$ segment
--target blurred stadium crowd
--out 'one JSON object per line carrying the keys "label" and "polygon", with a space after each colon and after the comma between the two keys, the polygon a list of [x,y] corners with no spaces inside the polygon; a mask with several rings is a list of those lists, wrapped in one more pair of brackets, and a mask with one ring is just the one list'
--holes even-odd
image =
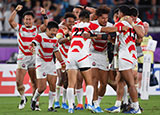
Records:
{"label": "blurred stadium crowd", "polygon": [[[5,31],[10,32],[8,31],[13,31],[9,25],[8,23],[8,19],[11,13],[16,6],[17,4],[21,4],[24,6],[25,6],[22,11],[19,12],[17,16],[16,17],[16,21],[20,23],[22,23],[22,19],[21,16],[19,17],[18,15],[21,15],[25,12],[23,11],[32,10],[35,14],[35,24],[37,25],[41,25],[42,21],[42,18],[40,12],[40,7],[44,7],[46,9],[47,13],[48,16],[50,20],[54,20],[60,23],[66,11],[72,11],[73,7],[77,5],[85,5],[93,7],[96,7],[102,4],[106,4],[112,8],[113,11],[118,5],[125,4],[136,6],[139,9],[140,13],[139,17],[143,20],[141,21],[146,21],[150,23],[151,26],[160,26],[160,0],[0,0],[0,32]],[[110,16],[111,18],[112,16],[112,11]]]}

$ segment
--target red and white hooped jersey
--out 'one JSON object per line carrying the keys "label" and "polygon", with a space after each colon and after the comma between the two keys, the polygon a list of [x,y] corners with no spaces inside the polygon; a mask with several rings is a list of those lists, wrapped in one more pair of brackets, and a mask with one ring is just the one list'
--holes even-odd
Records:
{"label": "red and white hooped jersey", "polygon": [[[70,46],[70,42],[68,40],[68,42],[61,44],[59,44],[59,51],[64,58],[63,59],[65,58],[66,59],[67,59],[68,51]],[[59,29],[56,36],[60,36],[59,35],[64,37],[61,39],[66,38],[64,33],[62,29]]]}
{"label": "red and white hooped jersey", "polygon": [[[71,44],[69,50],[69,52],[81,52],[85,53],[83,52],[88,52],[89,48],[89,47],[88,43],[90,42],[87,42],[86,43],[87,39],[87,38],[83,38],[81,35],[84,33],[88,33],[89,31],[94,30],[100,32],[101,30],[101,26],[98,25],[91,22],[87,23],[88,22],[80,22],[78,23],[72,27],[72,37]],[[90,40],[88,38],[88,40],[88,41]]]}
{"label": "red and white hooped jersey", "polygon": [[38,34],[32,42],[34,42],[38,45],[37,49],[38,47],[37,51],[37,55],[41,58],[46,62],[48,62],[52,61],[53,57],[53,52],[59,51],[58,50],[58,41],[56,37],[52,38],[50,38],[45,34],[47,33],[40,33],[42,34]]}
{"label": "red and white hooped jersey", "polygon": [[136,32],[135,32],[130,24],[126,21],[120,21],[114,25],[117,27],[122,26],[120,27],[126,26],[131,27],[125,32],[119,32],[118,36],[117,37],[119,40],[119,58],[123,59],[123,60],[133,63],[135,63],[132,61],[137,60],[137,55],[135,42],[137,38]]}
{"label": "red and white hooped jersey", "polygon": [[29,56],[33,55],[29,50],[28,46],[30,45],[32,41],[38,33],[39,31],[40,33],[40,29],[39,26],[33,26],[30,28],[26,28],[26,27],[25,25],[17,24],[17,27],[15,29],[17,32],[17,38],[19,39],[17,39],[19,47],[19,54],[24,54],[25,56]]}
{"label": "red and white hooped jersey", "polygon": [[[94,51],[99,52],[105,52],[107,48],[107,46],[108,40],[95,39],[91,39],[90,51],[92,52],[96,52]],[[111,27],[114,25],[112,23],[108,22],[107,21],[106,27]],[[96,21],[92,21],[92,23],[99,25],[100,25],[98,21],[99,20],[94,20]],[[97,34],[98,34],[98,32],[94,33]],[[104,34],[105,34],[105,33],[104,32]]]}
{"label": "red and white hooped jersey", "polygon": [[142,19],[137,18],[135,22],[134,22],[137,26],[141,26],[144,30],[144,25],[142,21],[140,20]]}

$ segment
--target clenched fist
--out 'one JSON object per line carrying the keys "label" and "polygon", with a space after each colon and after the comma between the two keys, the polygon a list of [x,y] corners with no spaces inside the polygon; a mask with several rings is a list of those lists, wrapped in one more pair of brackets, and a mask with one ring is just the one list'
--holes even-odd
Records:
{"label": "clenched fist", "polygon": [[42,16],[44,14],[46,14],[46,13],[45,9],[41,7],[41,12]]}
{"label": "clenched fist", "polygon": [[20,11],[23,7],[22,5],[18,5],[16,8],[16,11]]}

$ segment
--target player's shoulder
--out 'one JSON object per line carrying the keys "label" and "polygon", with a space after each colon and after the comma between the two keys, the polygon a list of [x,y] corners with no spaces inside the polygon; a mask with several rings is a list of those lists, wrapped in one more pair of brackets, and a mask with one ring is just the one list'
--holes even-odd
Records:
{"label": "player's shoulder", "polygon": [[42,37],[42,38],[46,36],[45,32],[37,34],[37,36]]}
{"label": "player's shoulder", "polygon": [[94,20],[89,23],[99,24],[98,21],[99,20]]}
{"label": "player's shoulder", "polygon": [[110,27],[114,25],[110,22],[107,22],[107,25],[105,26]]}

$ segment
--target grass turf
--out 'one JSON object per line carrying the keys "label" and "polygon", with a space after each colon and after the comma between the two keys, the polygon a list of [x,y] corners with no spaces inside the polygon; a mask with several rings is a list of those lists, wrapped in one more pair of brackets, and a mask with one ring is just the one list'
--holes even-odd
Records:
{"label": "grass turf", "polygon": [[[27,97],[28,99],[28,101],[25,108],[22,110],[18,110],[17,106],[20,101],[20,98],[18,97],[0,97],[0,115],[35,115],[33,114],[42,115],[54,115],[52,114],[59,115],[66,115],[68,111],[63,109],[56,109],[59,111],[55,113],[53,112],[49,112],[47,111],[48,105],[48,97],[44,97],[46,96],[40,98],[40,104],[41,112],[36,111],[32,111],[30,108],[30,101],[31,97]],[[150,99],[148,100],[139,100],[140,104],[144,109],[143,115],[160,115],[160,96],[150,96]],[[113,106],[115,102],[116,98],[115,96],[105,96],[102,101],[101,104],[101,108],[104,109]],[[81,111],[75,111],[75,114],[78,115],[86,115],[93,114],[89,111],[85,110]],[[119,115],[119,114],[121,115],[123,113],[111,113],[103,112],[105,113],[100,113],[100,115],[104,115],[108,114]]]}

